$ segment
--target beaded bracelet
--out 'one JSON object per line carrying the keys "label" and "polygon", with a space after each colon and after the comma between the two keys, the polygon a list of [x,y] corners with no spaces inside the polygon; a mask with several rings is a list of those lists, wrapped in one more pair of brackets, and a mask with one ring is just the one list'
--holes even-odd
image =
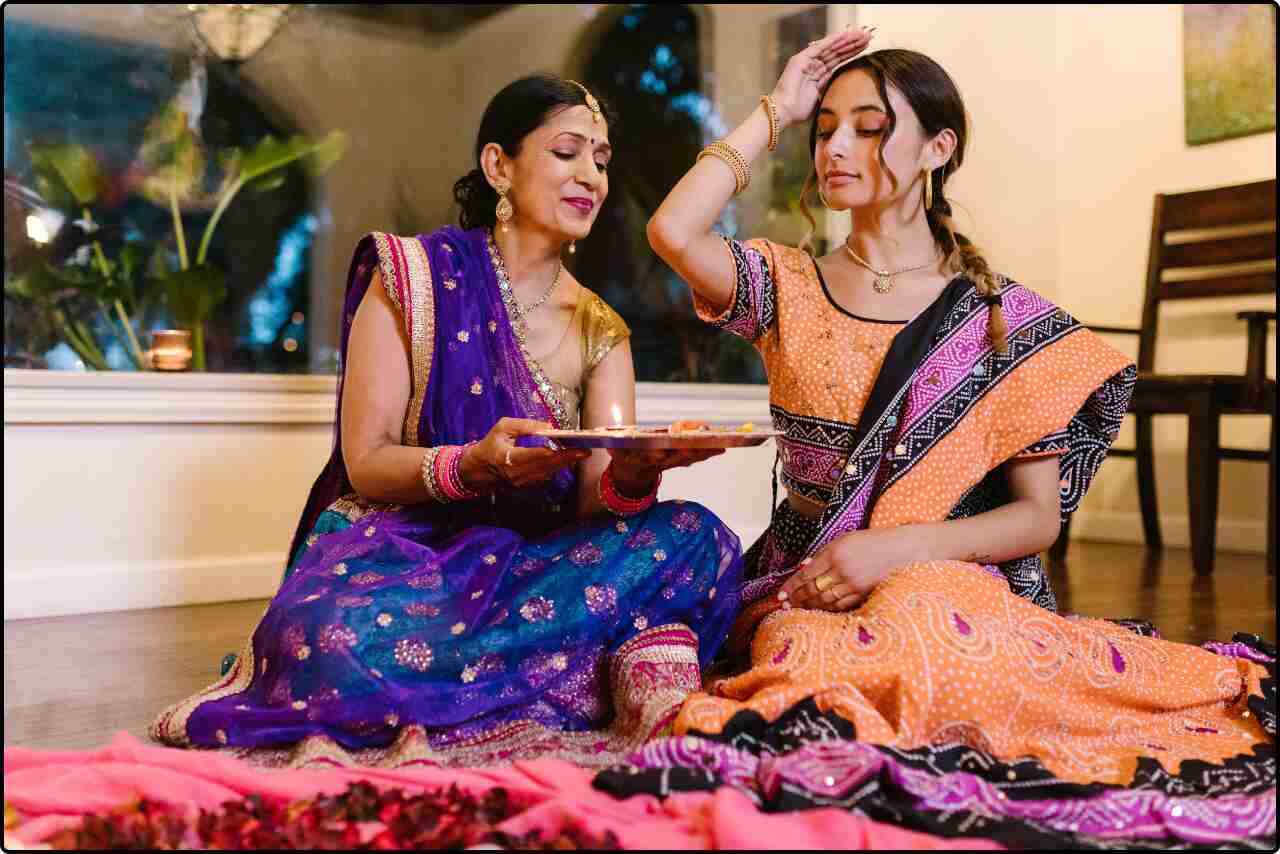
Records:
{"label": "beaded bracelet", "polygon": [[750,165],[742,154],[730,145],[722,140],[709,144],[700,152],[695,161],[696,162],[707,156],[714,156],[726,163],[734,174],[736,186],[735,195],[740,194],[747,188],[751,179]]}
{"label": "beaded bracelet", "polygon": [[779,140],[780,124],[777,108],[773,100],[770,95],[763,95],[760,100],[765,107],[769,122],[769,134],[768,151],[775,151]]}
{"label": "beaded bracelet", "polygon": [[613,468],[611,463],[601,474],[598,486],[598,495],[603,506],[616,516],[631,516],[648,509],[656,502],[658,489],[661,482],[660,472],[649,494],[639,499],[634,499],[624,496],[617,492],[613,479]]}
{"label": "beaded bracelet", "polygon": [[443,446],[436,446],[425,449],[421,465],[421,479],[431,499],[436,502],[443,503],[447,500],[441,492],[435,474],[437,460],[444,448]]}

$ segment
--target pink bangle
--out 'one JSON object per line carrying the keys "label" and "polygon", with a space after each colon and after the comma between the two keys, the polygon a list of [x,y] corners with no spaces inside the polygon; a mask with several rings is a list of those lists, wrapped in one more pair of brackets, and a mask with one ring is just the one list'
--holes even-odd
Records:
{"label": "pink bangle", "polygon": [[445,446],[435,460],[433,475],[440,494],[448,501],[469,501],[480,497],[479,493],[472,491],[465,486],[460,475],[460,462],[467,449],[475,442],[460,446],[456,445]]}
{"label": "pink bangle", "polygon": [[462,480],[460,473],[461,460],[466,452],[476,442],[471,442],[461,446],[452,446],[445,470],[445,476],[441,482],[443,492],[450,500],[461,501],[467,501],[479,498],[480,494],[466,487]]}
{"label": "pink bangle", "polygon": [[632,499],[618,493],[614,484],[612,463],[602,473],[599,481],[598,492],[600,500],[604,507],[616,516],[631,516],[648,509],[656,502],[658,489],[661,482],[661,472],[658,476],[650,493],[641,499]]}

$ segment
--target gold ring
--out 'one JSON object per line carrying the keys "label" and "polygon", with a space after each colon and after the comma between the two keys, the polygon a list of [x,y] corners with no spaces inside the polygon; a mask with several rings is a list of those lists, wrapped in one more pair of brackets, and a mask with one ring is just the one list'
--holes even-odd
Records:
{"label": "gold ring", "polygon": [[814,579],[814,586],[819,593],[825,592],[828,589],[834,585],[835,581],[828,574],[823,574]]}

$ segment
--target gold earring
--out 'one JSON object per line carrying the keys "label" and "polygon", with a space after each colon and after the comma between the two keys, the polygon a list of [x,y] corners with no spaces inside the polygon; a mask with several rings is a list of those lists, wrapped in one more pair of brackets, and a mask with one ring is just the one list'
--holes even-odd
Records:
{"label": "gold earring", "polygon": [[924,207],[927,213],[932,207],[933,200],[932,183],[932,168],[924,170],[925,179],[924,196]]}
{"label": "gold earring", "polygon": [[504,181],[494,187],[499,196],[499,201],[495,209],[495,216],[503,232],[509,231],[507,224],[513,216],[513,207],[507,195],[511,185]]}
{"label": "gold earring", "polygon": [[568,253],[572,255],[576,252],[576,241],[570,241],[568,248]]}

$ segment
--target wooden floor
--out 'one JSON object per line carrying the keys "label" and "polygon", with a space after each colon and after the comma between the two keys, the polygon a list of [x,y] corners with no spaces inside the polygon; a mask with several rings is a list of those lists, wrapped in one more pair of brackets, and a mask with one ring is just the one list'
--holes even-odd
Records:
{"label": "wooden floor", "polygon": [[[4,744],[43,748],[81,748],[105,744],[114,732],[124,729],[145,740],[148,721],[163,708],[216,680],[220,658],[227,652],[237,650],[256,624],[266,604],[258,601],[4,622]],[[1257,633],[1274,642],[1276,636],[1275,585],[1260,556],[1220,553],[1213,576],[1201,578],[1191,572],[1189,550],[1168,549],[1161,555],[1148,555],[1142,547],[1073,541],[1067,567],[1054,570],[1054,581],[1063,611],[1098,617],[1138,617],[1152,620],[1169,640],[1197,643],[1212,639],[1228,639],[1234,631]]]}

